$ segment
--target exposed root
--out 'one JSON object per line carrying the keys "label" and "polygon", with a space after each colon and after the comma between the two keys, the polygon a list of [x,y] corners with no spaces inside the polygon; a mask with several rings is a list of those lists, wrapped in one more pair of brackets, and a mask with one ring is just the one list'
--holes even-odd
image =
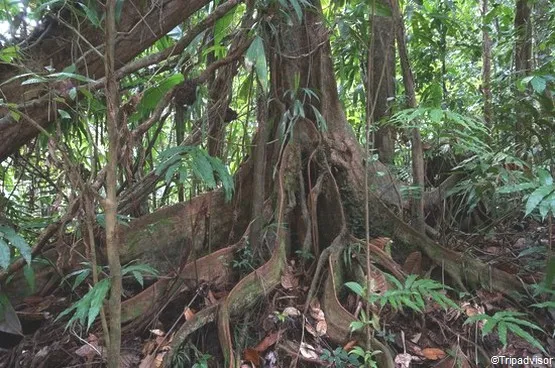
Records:
{"label": "exposed root", "polygon": [[182,345],[189,336],[196,331],[208,324],[215,321],[218,313],[218,309],[221,304],[219,303],[208,307],[197,313],[195,315],[191,320],[185,322],[174,335],[171,343],[169,352],[164,356],[163,367],[170,368],[174,357]]}
{"label": "exposed root", "polygon": [[[336,294],[337,286],[343,284],[342,277],[343,273],[340,266],[340,255],[343,247],[334,247],[328,258],[329,271],[322,300],[322,306],[325,311],[328,328],[327,332],[330,339],[339,344],[343,344],[348,341],[351,334],[350,327],[350,323],[357,319],[344,308],[339,301]],[[375,351],[379,349],[382,353],[376,356],[379,368],[394,368],[395,366],[391,351],[386,345],[371,336],[371,349]],[[358,341],[366,341],[365,336],[360,336],[361,332],[356,332]]]}
{"label": "exposed root", "polygon": [[[229,265],[232,261],[236,250],[240,244],[235,245],[219,250],[195,261],[190,262],[183,268],[178,277],[171,281],[167,278],[161,279],[151,286],[132,298],[122,303],[122,323],[128,322],[133,320],[133,329],[145,324],[143,323],[152,321],[153,314],[159,312],[178,295],[184,292],[192,289],[203,283],[217,284],[221,285],[227,283],[231,275],[231,271]],[[165,305],[160,305],[161,300]]]}
{"label": "exposed root", "polygon": [[234,368],[235,358],[233,351],[232,337],[229,325],[231,315],[237,314],[254,304],[259,297],[265,295],[279,284],[281,279],[281,274],[285,267],[286,257],[286,245],[278,240],[278,244],[275,249],[271,259],[266,263],[237,283],[226,298],[218,312],[218,333],[225,360],[230,368]]}

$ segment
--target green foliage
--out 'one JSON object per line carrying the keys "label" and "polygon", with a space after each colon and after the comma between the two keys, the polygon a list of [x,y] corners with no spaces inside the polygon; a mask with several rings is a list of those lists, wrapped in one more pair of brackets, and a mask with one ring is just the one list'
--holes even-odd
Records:
{"label": "green foliage", "polygon": [[373,318],[369,318],[364,310],[361,310],[361,313],[358,320],[354,321],[350,323],[350,328],[352,332],[365,328],[368,326],[372,327],[374,330],[379,331],[380,329],[379,316],[375,315],[370,316]]}
{"label": "green foliage", "polygon": [[237,270],[246,272],[250,272],[255,270],[255,261],[254,257],[255,257],[253,250],[249,245],[245,245],[237,250],[235,257],[232,261],[232,267]]}
{"label": "green foliage", "polygon": [[509,184],[499,188],[497,192],[501,194],[512,193],[518,193],[522,195],[525,202],[525,217],[537,210],[543,220],[549,215],[553,215],[555,212],[555,186],[551,175],[547,170],[539,168],[533,178],[522,177],[522,182],[513,184]]}
{"label": "green foliage", "polygon": [[106,279],[101,280],[90,289],[84,296],[71,306],[65,310],[55,319],[58,320],[67,315],[73,313],[66,325],[66,329],[71,325],[76,322],[83,326],[88,330],[91,326],[98,315],[110,288],[110,279],[106,278]]}
{"label": "green foliage", "polygon": [[189,170],[191,170],[195,178],[201,181],[204,185],[210,189],[216,189],[218,185],[217,180],[220,182],[224,190],[226,200],[230,200],[232,196],[234,188],[233,179],[224,164],[218,158],[210,156],[205,150],[195,146],[177,146],[166,149],[158,157],[158,164],[156,168],[156,174],[161,175],[164,171],[166,184],[172,181],[174,175],[178,175],[178,182],[182,183],[187,181],[189,177]]}
{"label": "green foliage", "polygon": [[338,347],[332,351],[327,349],[324,349],[320,357],[320,359],[334,367],[338,368],[359,367],[360,363],[357,357],[349,352],[345,351],[342,347]]}
{"label": "green foliage", "polygon": [[137,113],[141,116],[146,116],[149,112],[153,110],[164,96],[167,93],[174,87],[184,81],[184,76],[180,73],[176,73],[162,80],[155,85],[145,90],[144,94],[137,107]]}
{"label": "green foliage", "polygon": [[211,358],[212,360],[212,356],[208,354],[202,354],[193,365],[192,368],[207,368],[209,367],[208,363]]}
{"label": "green foliage", "polygon": [[448,110],[435,107],[419,107],[419,108],[403,110],[397,113],[388,121],[383,123],[385,125],[392,125],[397,127],[406,129],[411,128],[419,128],[424,139],[427,139],[439,145],[448,145],[455,155],[470,152],[482,155],[487,154],[491,152],[488,141],[488,137],[490,133],[488,129],[482,122],[467,116]]}
{"label": "green foliage", "polygon": [[252,42],[246,53],[245,57],[245,61],[248,70],[252,69],[253,65],[256,73],[257,79],[261,86],[263,91],[266,93],[268,92],[268,71],[265,50],[262,38],[260,36],[256,36]]}
{"label": "green foliage", "polygon": [[[447,196],[460,198],[463,204],[461,208],[467,211],[458,211],[469,213],[473,211],[480,202],[484,202],[488,208],[509,209],[510,202],[505,201],[499,201],[499,188],[509,183],[524,180],[525,173],[528,169],[527,163],[510,153],[515,150],[513,146],[509,146],[500,152],[484,152],[480,154],[473,155],[465,159],[457,166],[453,168],[453,172],[464,173],[465,178],[461,180],[452,188],[447,192]],[[516,167],[516,171],[511,169]]]}
{"label": "green foliage", "polygon": [[394,277],[388,274],[385,274],[392,287],[381,294],[373,293],[369,295],[363,286],[355,282],[348,282],[344,285],[356,294],[364,298],[370,303],[378,303],[382,308],[389,304],[393,309],[398,310],[408,307],[416,312],[421,313],[425,311],[426,304],[425,299],[429,298],[438,304],[444,309],[451,307],[457,309],[460,307],[444,294],[445,290],[452,290],[452,289],[434,280],[428,279],[418,279],[418,275],[409,275],[403,284]]}
{"label": "green foliage", "polygon": [[[104,278],[91,287],[86,294],[82,296],[79,300],[61,313],[56,319],[56,321],[67,315],[72,315],[66,325],[66,329],[74,323],[78,323],[83,326],[88,330],[92,325],[99,314],[111,286],[110,278]],[[124,277],[130,273],[140,285],[144,287],[144,281],[143,274],[158,276],[158,271],[146,264],[134,264],[132,263],[122,267],[122,276]],[[74,282],[71,289],[74,290],[85,281],[85,279],[92,273],[89,262],[82,263],[85,267],[79,270],[73,272],[66,276],[63,281],[75,276]]]}
{"label": "green foliage", "polygon": [[187,342],[181,349],[174,354],[171,366],[177,368],[208,368],[208,362],[213,358],[210,354],[205,354],[198,350],[194,344]]}
{"label": "green foliage", "polygon": [[375,356],[382,353],[382,351],[378,350],[370,351],[363,348],[359,346],[355,346],[349,353],[349,356],[354,356],[362,358],[365,367],[372,368],[379,368],[377,362],[375,358]]}
{"label": "green foliage", "polygon": [[19,255],[24,258],[27,264],[31,265],[32,252],[30,247],[26,241],[11,227],[0,223],[0,267],[6,270],[13,261],[12,254],[10,246],[17,250],[16,255]]}
{"label": "green foliage", "polygon": [[484,322],[482,329],[482,336],[486,336],[496,328],[500,340],[505,348],[507,345],[507,332],[509,331],[522,338],[530,344],[546,354],[547,353],[538,340],[523,328],[526,328],[545,333],[540,327],[524,319],[523,320],[524,313],[509,311],[500,311],[491,316],[484,314],[480,314],[469,317],[464,324],[476,323],[480,321]]}

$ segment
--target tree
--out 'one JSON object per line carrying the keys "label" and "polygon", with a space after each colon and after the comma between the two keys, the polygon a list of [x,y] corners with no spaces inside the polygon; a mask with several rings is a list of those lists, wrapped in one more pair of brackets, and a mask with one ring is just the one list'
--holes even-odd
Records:
{"label": "tree", "polygon": [[[325,275],[327,284],[334,286],[326,289],[323,303],[329,323],[329,335],[338,342],[349,337],[348,321],[353,319],[337,301],[335,278],[341,272],[334,260],[350,242],[359,242],[367,226],[372,236],[388,235],[400,242],[418,246],[433,260],[444,267],[446,272],[458,284],[486,285],[505,293],[521,288],[520,282],[510,275],[473,259],[463,261],[464,256],[441,246],[425,236],[420,222],[416,231],[397,216],[405,207],[397,182],[382,163],[373,161],[366,155],[349,126],[338,94],[328,35],[319,1],[292,2],[286,7],[281,2],[253,3],[235,9],[239,2],[229,1],[216,8],[199,23],[205,28],[230,11],[239,18],[240,27],[232,35],[229,49],[196,76],[169,76],[154,88],[146,89],[138,101],[130,98],[122,105],[118,118],[121,138],[118,158],[122,171],[133,170],[134,149],[153,156],[152,150],[140,148],[145,133],[154,127],[175,94],[174,88],[186,79],[200,86],[217,70],[210,93],[211,100],[206,111],[210,139],[215,139],[215,145],[208,143],[211,156],[195,148],[173,145],[171,138],[165,141],[174,150],[164,165],[153,166],[134,183],[131,175],[119,177],[118,215],[128,215],[134,203],[141,202],[156,190],[156,183],[166,176],[167,183],[183,175],[176,164],[185,157],[199,160],[195,167],[197,176],[215,184],[217,175],[224,187],[133,220],[128,227],[119,225],[120,255],[122,263],[138,258],[156,265],[161,271],[187,278],[194,272],[202,281],[229,277],[221,260],[230,261],[235,251],[246,243],[264,259],[264,263],[237,283],[217,309],[206,310],[202,322],[217,320],[218,333],[224,354],[231,367],[235,360],[229,323],[230,317],[248,309],[257,299],[279,284],[288,257],[298,250],[310,251],[317,256],[317,266],[305,309],[317,291],[318,280]],[[119,78],[183,51],[201,30],[193,25],[174,46],[134,61],[130,60],[208,2],[181,5],[180,1],[165,1],[162,5],[125,2],[119,25],[120,32],[116,43],[115,76]],[[213,156],[223,156],[222,139],[225,128],[221,112],[228,108],[238,61],[244,56],[250,68],[250,91],[256,90],[256,133],[253,138],[251,155],[242,162],[234,177],[234,199],[226,202],[225,180]],[[42,109],[53,91],[65,98],[64,104],[73,105],[62,89],[69,86],[55,84],[46,91],[44,102],[39,95],[27,110],[20,106],[4,116],[0,133],[0,158],[4,159],[37,134],[39,129],[59,120]],[[144,328],[168,301],[188,287],[181,277],[174,280],[162,279],[122,305],[122,320]],[[84,193],[75,193],[62,220],[45,229],[32,250],[35,255],[46,247],[48,240],[63,233],[64,225],[78,214]],[[95,79],[87,85],[95,89],[104,75],[102,57],[91,48],[84,53],[91,59],[76,64],[76,73]],[[393,274],[403,276],[378,247],[362,241],[363,247]],[[408,63],[399,8],[394,4],[394,19],[402,64]],[[15,80],[7,86],[6,101],[22,104],[23,88]],[[414,85],[408,65],[403,65],[405,88],[411,107],[416,107]],[[380,367],[394,367],[388,346],[373,338],[372,345],[383,351]],[[98,196],[104,181],[104,170],[100,169],[86,185]],[[94,27],[79,30],[79,37],[98,49],[102,41],[94,42]],[[74,61],[58,52],[53,63],[54,70],[61,71]],[[46,43],[29,51],[42,65],[46,64]],[[202,138],[202,122],[195,126],[188,143],[198,145]],[[60,20],[50,32],[70,33],[73,29]],[[8,80],[17,72],[12,67],[0,72],[0,80]],[[204,247],[220,249],[199,259],[194,258]],[[19,261],[1,275],[3,279],[24,265]],[[15,301],[19,284],[14,282],[6,289]],[[65,151],[62,133],[55,136],[58,151]],[[415,128],[413,142],[418,151],[419,133]],[[131,6],[145,10],[142,16],[132,11]],[[71,41],[66,41],[60,49],[71,50]],[[128,123],[138,110],[140,118],[132,124]],[[53,247],[43,255],[53,257],[55,252]],[[19,124],[12,121],[17,113],[21,115]],[[36,286],[44,286],[47,280],[39,279]],[[147,97],[158,94],[153,104]],[[271,255],[267,254],[265,243],[270,245]],[[139,33],[139,42],[130,42]],[[463,265],[473,271],[466,274]],[[255,34],[248,32],[254,26]]]}

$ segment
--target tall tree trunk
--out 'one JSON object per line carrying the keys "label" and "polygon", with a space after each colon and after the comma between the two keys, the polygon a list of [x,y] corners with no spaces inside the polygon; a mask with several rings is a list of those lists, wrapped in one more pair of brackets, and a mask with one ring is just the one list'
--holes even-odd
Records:
{"label": "tall tree trunk", "polygon": [[[514,55],[515,63],[515,74],[516,78],[521,78],[531,73],[532,69],[532,33],[531,12],[531,8],[528,0],[516,0],[514,25],[515,37],[515,51]],[[516,124],[517,140],[520,142],[524,141],[525,137],[522,133],[526,130],[525,123],[526,118],[520,111],[516,111]],[[518,91],[516,96],[522,96]]]}
{"label": "tall tree trunk", "polygon": [[118,124],[119,98],[119,90],[115,75],[115,44],[117,32],[116,27],[116,0],[108,0],[106,7],[105,34],[105,62],[106,86],[105,90],[107,111],[107,125],[109,142],[108,163],[106,185],[106,197],[104,202],[106,230],[106,245],[111,284],[108,304],[109,320],[109,327],[108,356],[108,368],[118,368],[120,364],[121,332],[121,308],[122,278],[117,231],[117,189],[118,143],[119,139]]}
{"label": "tall tree trunk", "polygon": [[[382,16],[372,16],[373,29],[371,33],[371,49],[369,53],[372,58],[371,64],[373,67],[369,69],[369,76],[371,72],[371,88],[367,93],[369,101],[367,114],[372,114],[372,119],[374,124],[378,124],[382,119],[389,117],[391,113],[390,109],[392,100],[395,96],[395,44],[394,25],[392,17]],[[386,164],[392,164],[393,160],[395,145],[395,129],[390,126],[386,126],[377,128],[374,137],[374,148],[377,150],[380,161]],[[389,7],[389,2],[385,1],[381,5]]]}
{"label": "tall tree trunk", "polygon": [[492,56],[491,41],[488,29],[488,24],[486,24],[486,17],[488,13],[488,0],[482,0],[482,58],[483,62],[482,69],[482,92],[484,101],[483,110],[484,121],[487,126],[490,126],[492,121],[492,103],[491,80]]}
{"label": "tall tree trunk", "polygon": [[532,33],[531,12],[531,8],[529,4],[529,0],[517,0],[516,3],[514,25],[516,39],[515,40],[515,70],[518,75],[527,75],[531,73],[532,69]]}
{"label": "tall tree trunk", "polygon": [[[412,138],[411,144],[413,177],[413,182],[416,189],[412,199],[412,208],[414,227],[423,234],[425,230],[424,209],[424,191],[425,177],[422,140],[418,128],[413,128],[411,132]],[[395,24],[395,30],[402,72],[406,98],[408,107],[413,108],[417,107],[414,83],[414,79],[411,68],[406,47],[406,40],[404,22],[399,6],[398,0],[390,0]]]}

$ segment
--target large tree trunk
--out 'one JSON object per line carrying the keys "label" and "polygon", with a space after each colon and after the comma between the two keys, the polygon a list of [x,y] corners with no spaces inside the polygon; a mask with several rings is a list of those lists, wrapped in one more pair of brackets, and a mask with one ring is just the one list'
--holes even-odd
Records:
{"label": "large tree trunk", "polygon": [[[394,24],[391,16],[372,16],[371,49],[368,56],[372,58],[368,75],[371,75],[371,90],[367,92],[369,100],[367,104],[370,108],[367,113],[371,113],[374,124],[378,124],[384,119],[391,115],[391,107],[395,93],[395,43]],[[386,164],[392,164],[394,155],[395,145],[395,129],[390,126],[382,126],[377,129],[374,138],[374,146],[378,153],[380,161]],[[383,1],[381,5],[390,8],[389,1]]]}

